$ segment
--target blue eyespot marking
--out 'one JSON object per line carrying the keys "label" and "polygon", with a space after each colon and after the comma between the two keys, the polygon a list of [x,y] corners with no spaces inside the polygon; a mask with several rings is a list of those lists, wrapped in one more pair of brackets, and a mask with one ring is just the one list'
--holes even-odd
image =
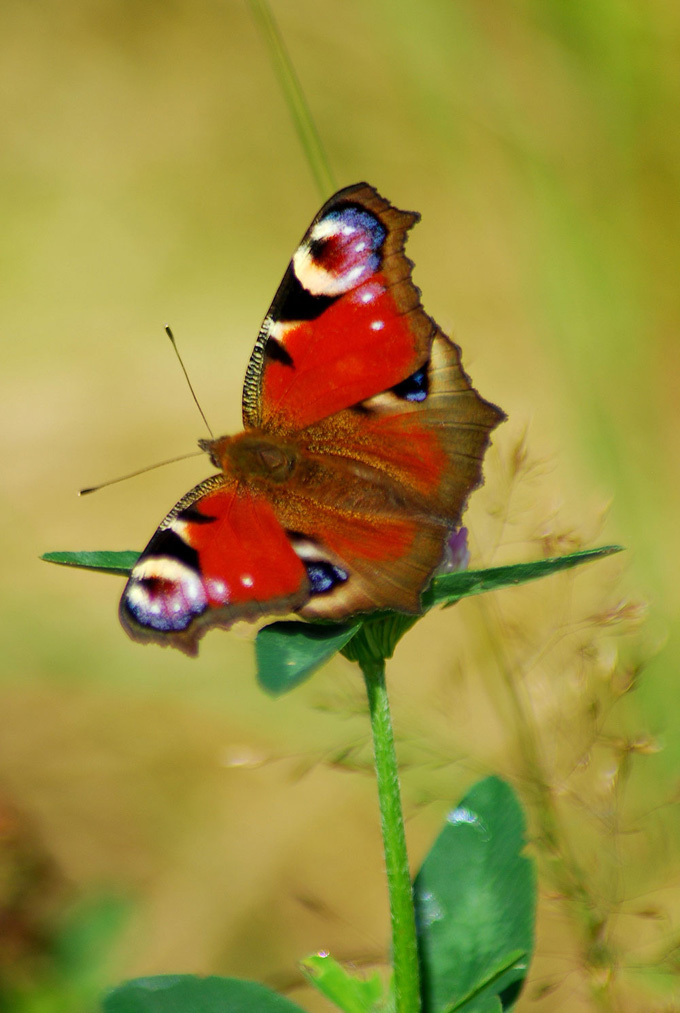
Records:
{"label": "blue eyespot marking", "polygon": [[373,251],[379,250],[386,237],[386,229],[377,218],[360,206],[348,204],[330,212],[324,219],[338,224],[342,234],[348,237],[355,234],[360,241],[367,238]]}
{"label": "blue eyespot marking", "polygon": [[309,254],[314,264],[347,283],[340,291],[333,291],[335,295],[355,287],[381,268],[381,250],[387,234],[385,228],[377,218],[358,206],[345,205],[328,213],[310,231]]}
{"label": "blue eyespot marking", "polygon": [[429,384],[428,369],[427,364],[402,381],[390,389],[397,397],[414,402],[420,402],[425,401],[429,393]]}
{"label": "blue eyespot marking", "polygon": [[315,560],[313,561],[304,561],[311,587],[311,592],[313,595],[327,593],[334,589],[337,585],[346,582],[349,575],[340,568],[326,561]]}

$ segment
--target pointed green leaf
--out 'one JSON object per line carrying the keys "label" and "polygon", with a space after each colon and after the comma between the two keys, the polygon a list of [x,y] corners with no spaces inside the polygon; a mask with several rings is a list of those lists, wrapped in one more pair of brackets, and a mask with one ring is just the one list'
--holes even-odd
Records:
{"label": "pointed green leaf", "polygon": [[72,552],[64,551],[48,552],[39,557],[43,560],[61,565],[95,570],[101,572],[113,573],[119,575],[128,576],[141,553],[131,550],[127,551],[76,551]]}
{"label": "pointed green leaf", "polygon": [[191,975],[163,975],[158,977],[141,978],[126,982],[110,991],[103,1000],[103,1013],[255,1013],[303,1013],[300,1007],[274,992],[257,983],[234,978],[210,977],[203,978]]}
{"label": "pointed green leaf", "polygon": [[427,609],[437,604],[450,604],[465,597],[524,583],[623,551],[621,546],[611,545],[596,549],[579,551],[565,556],[480,570],[464,570],[437,576],[422,596],[423,607]]}
{"label": "pointed green leaf", "polygon": [[360,624],[342,625],[311,625],[298,622],[279,622],[259,630],[256,641],[256,657],[259,684],[272,696],[280,695],[292,689],[307,678],[344,646],[360,629]]}
{"label": "pointed green leaf", "polygon": [[301,961],[301,966],[308,980],[325,996],[345,1013],[371,1013],[379,1008],[383,995],[382,981],[377,973],[366,979],[359,978],[349,974],[334,958],[322,953],[309,956]]}
{"label": "pointed green leaf", "polygon": [[494,1008],[491,997],[500,996],[504,1010],[513,1008],[526,975],[533,944],[536,892],[533,865],[523,854],[525,823],[521,808],[508,784],[493,776],[476,784],[447,818],[447,823],[425,860],[414,884],[423,984],[424,1007],[427,1013],[462,1010],[466,1013],[486,1013]]}

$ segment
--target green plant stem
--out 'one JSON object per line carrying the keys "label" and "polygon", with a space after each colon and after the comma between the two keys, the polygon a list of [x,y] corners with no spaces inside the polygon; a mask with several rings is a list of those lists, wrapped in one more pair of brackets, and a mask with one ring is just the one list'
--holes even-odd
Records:
{"label": "green plant stem", "polygon": [[418,1013],[420,1007],[419,966],[412,887],[409,868],[400,793],[399,778],[385,677],[385,662],[377,660],[370,662],[365,658],[361,664],[367,691],[373,740],[376,774],[391,917],[395,1005],[395,1013]]}

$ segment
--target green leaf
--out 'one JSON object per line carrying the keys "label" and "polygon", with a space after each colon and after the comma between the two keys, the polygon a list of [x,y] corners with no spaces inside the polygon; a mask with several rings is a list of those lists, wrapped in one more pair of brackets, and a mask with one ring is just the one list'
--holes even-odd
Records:
{"label": "green leaf", "polygon": [[273,696],[280,695],[292,689],[319,668],[349,641],[360,630],[360,624],[342,625],[310,625],[299,622],[278,622],[259,631],[256,641],[256,656],[259,685]]}
{"label": "green leaf", "polygon": [[447,823],[425,860],[415,880],[414,893],[418,925],[424,1010],[428,1013],[441,1013],[464,1009],[465,1013],[487,1013],[494,1008],[492,997],[499,996],[503,1010],[513,1008],[526,975],[533,946],[536,893],[533,865],[523,854],[525,823],[521,808],[510,786],[494,776],[475,785],[447,818]]}
{"label": "green leaf", "polygon": [[302,960],[301,965],[307,979],[324,995],[345,1013],[371,1013],[382,1006],[383,986],[378,973],[367,979],[358,978],[348,973],[334,958],[324,954],[314,954]]}
{"label": "green leaf", "polygon": [[70,552],[66,551],[48,552],[39,557],[45,561],[67,566],[90,569],[101,572],[113,573],[119,575],[128,576],[141,553],[131,550],[127,551],[78,551]]}
{"label": "green leaf", "polygon": [[525,951],[519,950],[514,950],[495,968],[478,982],[464,997],[446,1007],[445,1013],[454,1013],[471,1008],[471,1002],[478,997],[485,999],[482,1009],[486,1010],[487,1001],[490,1009],[502,1009],[502,1005],[497,995],[489,993],[488,987],[497,983],[500,978],[519,964],[527,965],[527,955]]}
{"label": "green leaf", "polygon": [[437,576],[422,596],[423,607],[427,609],[437,604],[451,604],[465,597],[524,583],[564,570],[620,552],[623,548],[614,544],[595,549],[576,552],[565,556],[480,570],[465,570]]}
{"label": "green leaf", "polygon": [[[483,998],[475,1008],[475,1013],[503,1013],[503,1006],[501,1001],[497,995],[488,995]],[[446,1013],[452,1013],[448,1009]]]}
{"label": "green leaf", "polygon": [[200,977],[189,975],[164,975],[156,977],[140,978],[127,982],[115,988],[104,997],[102,1006],[104,1013],[256,1013],[304,1013],[300,1007],[274,992],[257,983],[234,978],[210,977]]}

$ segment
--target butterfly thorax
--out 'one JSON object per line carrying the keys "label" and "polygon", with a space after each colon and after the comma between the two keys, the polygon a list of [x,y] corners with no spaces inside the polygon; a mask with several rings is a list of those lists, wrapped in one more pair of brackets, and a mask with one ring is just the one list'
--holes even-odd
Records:
{"label": "butterfly thorax", "polygon": [[199,440],[199,445],[209,456],[214,465],[226,473],[240,479],[261,479],[275,483],[282,483],[289,479],[296,468],[299,458],[299,451],[293,444],[273,434],[256,429],[240,433],[234,436],[226,436],[213,440]]}

